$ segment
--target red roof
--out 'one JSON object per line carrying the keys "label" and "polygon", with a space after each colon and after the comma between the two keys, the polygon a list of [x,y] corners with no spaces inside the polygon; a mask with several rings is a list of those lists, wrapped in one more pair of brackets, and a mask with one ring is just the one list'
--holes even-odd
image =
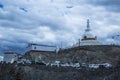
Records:
{"label": "red roof", "polygon": [[6,52],[3,54],[16,54],[13,52]]}
{"label": "red roof", "polygon": [[50,51],[38,50],[31,50],[28,52],[56,52],[54,51]]}

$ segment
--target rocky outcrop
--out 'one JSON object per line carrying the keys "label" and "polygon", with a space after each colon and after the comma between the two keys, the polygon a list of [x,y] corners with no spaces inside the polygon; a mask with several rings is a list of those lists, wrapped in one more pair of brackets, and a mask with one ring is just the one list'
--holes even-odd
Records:
{"label": "rocky outcrop", "polygon": [[73,62],[73,63],[77,62],[81,63],[96,64],[109,63],[113,65],[114,66],[116,66],[118,61],[119,61],[120,57],[120,46],[106,45],[100,45],[98,46],[85,46],[77,47],[66,49],[61,50],[57,56],[55,60],[56,60],[60,61],[64,63],[65,62]]}
{"label": "rocky outcrop", "polygon": [[33,65],[28,64],[30,65],[24,64],[26,65],[21,64],[15,65],[17,64],[3,64],[1,65],[0,63],[0,80],[120,80],[120,67],[112,68],[106,69],[108,68],[101,68],[103,67],[96,69],[84,68],[80,68],[64,67],[48,66],[35,64]]}

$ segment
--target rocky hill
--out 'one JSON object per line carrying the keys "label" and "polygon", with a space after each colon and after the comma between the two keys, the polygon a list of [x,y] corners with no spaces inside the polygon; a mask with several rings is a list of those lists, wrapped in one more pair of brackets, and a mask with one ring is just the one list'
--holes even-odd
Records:
{"label": "rocky hill", "polygon": [[120,46],[108,45],[100,45],[98,46],[85,46],[77,47],[66,49],[61,50],[58,54],[55,60],[57,60],[63,62],[71,62],[75,63],[76,62],[83,63],[94,64],[109,63],[113,65],[114,66],[116,66],[120,58]]}
{"label": "rocky hill", "polygon": [[100,68],[96,68],[82,67],[83,66],[77,67],[73,67],[69,66],[61,67],[60,65],[60,67],[41,64],[34,64],[36,63],[28,64],[12,64],[0,63],[0,80],[120,80],[120,46],[117,46],[103,45],[101,46],[88,46],[76,47],[67,49],[63,49],[58,52],[58,53],[53,55],[49,54],[46,55],[45,53],[40,55],[44,55],[42,59],[46,61],[52,62],[56,61],[60,61],[61,65],[63,63],[78,63],[83,64],[81,63],[90,64],[97,64],[108,63],[112,65],[113,66],[108,68],[101,66],[98,67]]}

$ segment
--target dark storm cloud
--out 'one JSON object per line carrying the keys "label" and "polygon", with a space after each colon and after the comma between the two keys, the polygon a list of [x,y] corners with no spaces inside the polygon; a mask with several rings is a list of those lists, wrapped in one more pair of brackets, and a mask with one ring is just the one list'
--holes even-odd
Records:
{"label": "dark storm cloud", "polygon": [[[2,53],[8,51],[12,51],[20,53],[23,53],[21,54],[25,53],[26,48],[27,44],[28,43],[24,44],[26,43],[20,43],[10,42],[12,43],[5,41],[5,43],[2,43],[5,45],[1,45],[0,48],[1,49],[0,52]],[[14,45],[13,46],[13,44],[14,44]],[[1,53],[1,55],[2,55],[2,54]]]}
{"label": "dark storm cloud", "polygon": [[2,53],[6,51],[14,51],[20,53],[24,53],[27,46],[28,41],[27,43],[28,38],[27,40],[27,38],[23,38],[21,34],[21,36],[18,36],[10,34],[11,35],[5,35],[3,36],[5,37],[0,39],[1,44],[0,47],[1,51],[0,52],[2,52]]}
{"label": "dark storm cloud", "polygon": [[4,5],[0,3],[0,8],[3,8],[4,6]]}
{"label": "dark storm cloud", "polygon": [[90,4],[94,4],[96,6],[103,6],[107,9],[105,10],[108,10],[116,12],[120,12],[120,0],[90,0],[88,1]]}
{"label": "dark storm cloud", "polygon": [[28,10],[22,7],[20,7],[20,11],[21,10],[25,12],[28,12]]}

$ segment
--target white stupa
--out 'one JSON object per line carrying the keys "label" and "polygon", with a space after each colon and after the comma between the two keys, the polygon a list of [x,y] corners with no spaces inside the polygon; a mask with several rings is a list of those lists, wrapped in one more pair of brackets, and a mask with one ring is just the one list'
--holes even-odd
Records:
{"label": "white stupa", "polygon": [[98,41],[97,40],[97,36],[94,36],[91,32],[89,20],[88,18],[87,23],[87,29],[85,29],[85,32],[82,39],[81,40],[79,45],[81,46],[94,45],[100,45],[102,44]]}

